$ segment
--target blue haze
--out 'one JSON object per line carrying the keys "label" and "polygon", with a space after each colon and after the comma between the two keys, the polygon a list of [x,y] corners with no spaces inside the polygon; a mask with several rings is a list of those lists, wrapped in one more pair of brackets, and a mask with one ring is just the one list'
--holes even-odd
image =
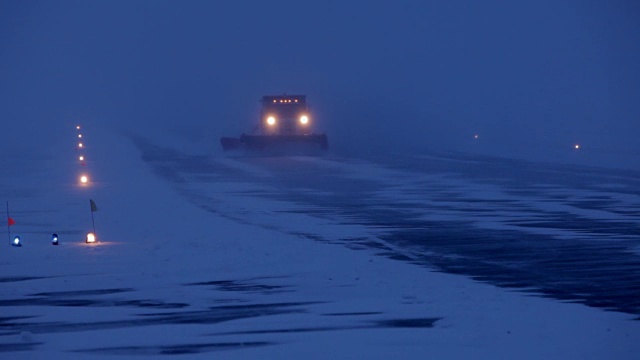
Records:
{"label": "blue haze", "polygon": [[[262,94],[285,93],[307,93],[320,128],[329,134],[332,147],[339,153],[398,152],[429,149],[462,151],[547,161],[563,161],[638,168],[640,124],[640,7],[633,1],[186,1],[4,1],[0,3],[0,118],[11,147],[28,137],[42,145],[62,128],[77,122],[98,121],[141,132],[162,129],[192,138],[210,152],[218,148],[217,137],[249,131],[258,114],[258,100]],[[572,148],[577,142],[583,145],[579,156]]]}

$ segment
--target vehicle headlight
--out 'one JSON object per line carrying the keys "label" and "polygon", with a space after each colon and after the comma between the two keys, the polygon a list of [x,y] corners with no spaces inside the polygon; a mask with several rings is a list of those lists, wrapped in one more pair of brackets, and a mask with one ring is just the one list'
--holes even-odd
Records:
{"label": "vehicle headlight", "polygon": [[309,120],[308,116],[306,115],[302,115],[300,118],[300,123],[304,125],[308,124]]}
{"label": "vehicle headlight", "polygon": [[271,116],[270,115],[267,119],[267,124],[271,126],[275,125],[276,123],[276,121],[275,117]]}

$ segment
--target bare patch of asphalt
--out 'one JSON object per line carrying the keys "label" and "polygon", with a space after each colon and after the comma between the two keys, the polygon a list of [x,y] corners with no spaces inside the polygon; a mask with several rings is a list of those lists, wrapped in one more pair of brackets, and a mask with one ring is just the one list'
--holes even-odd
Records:
{"label": "bare patch of asphalt", "polygon": [[186,285],[193,286],[209,286],[217,290],[223,291],[270,294],[289,292],[293,291],[289,286],[279,285],[263,284],[252,282],[245,280],[215,280],[213,281],[190,283]]}
{"label": "bare patch of asphalt", "polygon": [[12,277],[0,277],[0,283],[16,282],[33,280],[44,279],[48,277],[35,277],[19,276],[16,276]]}
{"label": "bare patch of asphalt", "polygon": [[76,350],[72,352],[107,355],[123,355],[138,356],[161,355],[184,355],[226,350],[234,350],[271,345],[277,344],[272,342],[214,342],[212,343],[200,343],[188,344],[166,345],[144,346],[110,347],[98,348]]}
{"label": "bare patch of asphalt", "polygon": [[[5,353],[34,350],[44,343],[32,341],[30,336],[37,334],[78,332],[160,325],[215,324],[230,321],[257,317],[310,312],[309,307],[323,302],[277,302],[243,303],[239,300],[219,299],[211,301],[217,305],[202,309],[187,309],[189,305],[185,303],[171,303],[155,300],[129,300],[114,298],[114,296],[130,296],[136,290],[132,288],[107,288],[103,289],[72,290],[34,293],[20,299],[0,300],[0,307],[47,306],[51,307],[94,308],[118,306],[122,307],[151,308],[159,310],[158,312],[137,314],[125,319],[89,322],[65,321],[52,322],[46,321],[37,321],[38,316],[12,316],[0,317],[0,338],[8,340],[15,336],[28,335],[22,342],[0,342],[0,351]],[[207,335],[212,336],[235,335],[251,335],[258,336],[268,334],[318,332],[363,329],[396,328],[431,328],[438,318],[380,319],[382,312],[371,311],[369,312],[342,312],[318,314],[319,316],[345,318],[335,323],[348,323],[341,325],[314,327],[294,327],[278,329],[255,329],[237,332],[221,332]],[[237,342],[209,342],[203,343],[143,346],[106,347],[72,350],[76,352],[109,355],[180,355],[274,345],[278,343],[257,338],[253,341]],[[214,291],[229,291],[270,296],[284,292],[292,291],[290,286],[270,284],[267,280],[275,277],[264,277],[251,279],[215,280],[190,283],[183,285],[207,287]],[[376,318],[363,320],[370,317]]]}
{"label": "bare patch of asphalt", "polygon": [[[379,255],[449,273],[464,275],[476,280],[565,302],[575,302],[608,310],[640,315],[640,259],[635,252],[640,244],[640,224],[636,220],[640,205],[623,199],[640,194],[640,172],[533,163],[525,161],[456,154],[438,155],[430,158],[400,157],[389,159],[372,159],[373,163],[408,174],[446,176],[454,181],[417,181],[401,191],[415,200],[408,204],[390,197],[380,198],[390,184],[371,179],[355,178],[318,166],[312,161],[301,161],[287,157],[240,158],[236,160],[269,172],[272,176],[260,177],[228,167],[205,156],[191,156],[178,150],[160,146],[139,137],[133,139],[144,159],[160,177],[173,184],[177,191],[208,211],[249,223],[251,219],[217,209],[205,191],[192,189],[188,184],[204,176],[216,176],[218,181],[249,181],[269,186],[249,195],[295,203],[290,212],[332,219],[347,225],[361,225],[378,231],[380,235],[369,238],[347,238],[337,241],[352,249],[373,249]],[[464,188],[459,184],[480,184],[498,188],[508,199],[491,199],[483,193]],[[580,216],[583,211],[600,211],[630,217],[624,220]],[[504,223],[505,229],[481,228],[477,224],[487,219]],[[293,234],[316,241],[330,241],[315,233]],[[536,203],[557,204],[557,208],[548,209],[531,206],[528,199]],[[447,220],[429,220],[429,215],[454,214]],[[348,164],[349,160],[330,157],[329,161]],[[568,237],[554,236],[554,232],[572,235]],[[504,214],[519,214],[515,218]],[[606,188],[602,184],[616,184]]]}
{"label": "bare patch of asphalt", "polygon": [[18,343],[0,343],[0,353],[7,352],[28,351],[33,350],[38,346],[44,344],[40,342],[20,342]]}
{"label": "bare patch of asphalt", "polygon": [[313,304],[313,302],[293,302],[289,303],[266,303],[216,306],[201,310],[191,310],[155,313],[139,314],[132,319],[92,322],[47,322],[21,321],[17,318],[7,320],[0,323],[0,335],[14,335],[25,331],[33,334],[44,333],[53,333],[86,331],[166,324],[214,324],[233,320],[279,314],[304,312],[303,306]]}
{"label": "bare patch of asphalt", "polygon": [[135,290],[131,288],[112,288],[110,289],[78,290],[72,291],[44,292],[32,294],[22,298],[12,299],[0,300],[0,307],[7,306],[53,306],[76,307],[127,307],[150,308],[168,309],[183,308],[189,305],[185,303],[171,303],[155,300],[126,300],[118,299],[88,298],[86,297],[106,295],[121,294]]}
{"label": "bare patch of asphalt", "polygon": [[[302,327],[271,329],[253,330],[215,333],[210,335],[248,335],[290,333],[296,333],[317,332],[330,331],[355,330],[389,328],[411,328],[420,329],[433,328],[435,323],[442,318],[405,318],[403,319],[393,319],[371,320],[357,324],[352,325],[334,326]],[[376,311],[369,314],[379,314]],[[358,315],[367,315],[366,313]]]}

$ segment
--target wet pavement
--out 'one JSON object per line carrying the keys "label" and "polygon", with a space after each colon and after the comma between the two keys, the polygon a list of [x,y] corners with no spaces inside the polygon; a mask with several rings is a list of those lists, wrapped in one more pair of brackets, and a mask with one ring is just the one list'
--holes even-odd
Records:
{"label": "wet pavement", "polygon": [[559,300],[633,314],[640,315],[640,172],[533,163],[524,161],[451,154],[423,157],[395,157],[360,160],[333,158],[240,157],[219,161],[210,157],[193,156],[156,146],[139,137],[136,141],[144,160],[153,168],[155,173],[173,184],[178,191],[206,210],[243,222],[259,224],[259,217],[248,209],[241,211],[226,210],[211,204],[216,195],[190,185],[215,181],[219,183],[251,182],[262,186],[253,190],[238,191],[237,196],[253,196],[295,204],[286,209],[276,209],[272,211],[306,214],[348,225],[361,225],[379,234],[374,237],[330,239],[312,231],[279,229],[311,240],[339,242],[353,249],[375,249],[380,255],[425,266],[443,272],[465,275],[476,280]]}
{"label": "wet pavement", "polygon": [[[359,160],[338,158],[272,157],[221,158],[187,154],[138,138],[132,139],[155,174],[172,185],[175,191],[206,211],[243,223],[265,227],[312,241],[328,242],[442,272],[463,275],[478,281],[538,296],[631,314],[640,320],[640,172],[554,166],[501,159],[445,155],[405,158],[400,157]],[[19,294],[0,299],[0,309],[21,309],[10,316],[0,317],[0,354],[38,349],[43,343],[33,339],[38,335],[168,325],[205,325],[252,318],[268,318],[272,316],[304,315],[333,320],[312,325],[283,322],[277,326],[256,325],[242,330],[208,332],[196,343],[75,348],[75,353],[105,355],[180,355],[279,345],[264,335],[376,329],[432,329],[440,317],[416,317],[398,318],[374,307],[361,311],[332,312],[321,308],[328,300],[288,301],[299,289],[282,276],[244,279],[211,278],[175,286],[194,290],[209,303],[205,306],[150,297],[130,286]],[[328,235],[315,227],[303,228],[271,221],[283,213],[304,215],[345,226],[357,225],[369,230],[364,236]],[[47,321],[29,310],[47,308],[126,309],[112,319],[88,322],[79,320]],[[247,185],[220,190],[242,199],[264,199],[278,205],[271,208],[253,208],[250,202],[230,206],[218,200],[213,184]],[[0,277],[0,284],[46,280],[46,276]],[[247,336],[251,340],[239,342],[233,336]]]}

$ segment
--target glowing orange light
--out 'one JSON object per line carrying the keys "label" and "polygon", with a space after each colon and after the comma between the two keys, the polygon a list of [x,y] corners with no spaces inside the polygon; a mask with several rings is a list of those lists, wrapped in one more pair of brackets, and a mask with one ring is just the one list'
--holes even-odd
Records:
{"label": "glowing orange light", "polygon": [[278,100],[274,99],[273,102],[276,103],[277,101]]}
{"label": "glowing orange light", "polygon": [[294,102],[298,102],[298,99],[295,99]]}
{"label": "glowing orange light", "polygon": [[86,175],[82,175],[80,179],[80,180],[82,184],[86,184],[88,181],[88,177]]}
{"label": "glowing orange light", "polygon": [[80,127],[79,124],[78,126],[77,124],[76,129],[78,129],[79,131]]}
{"label": "glowing orange light", "polygon": [[89,234],[88,232],[86,239],[86,243],[94,243],[96,242],[96,238],[95,234],[90,232]]}
{"label": "glowing orange light", "polygon": [[79,143],[78,146],[80,148],[84,147],[83,146],[83,143]]}

